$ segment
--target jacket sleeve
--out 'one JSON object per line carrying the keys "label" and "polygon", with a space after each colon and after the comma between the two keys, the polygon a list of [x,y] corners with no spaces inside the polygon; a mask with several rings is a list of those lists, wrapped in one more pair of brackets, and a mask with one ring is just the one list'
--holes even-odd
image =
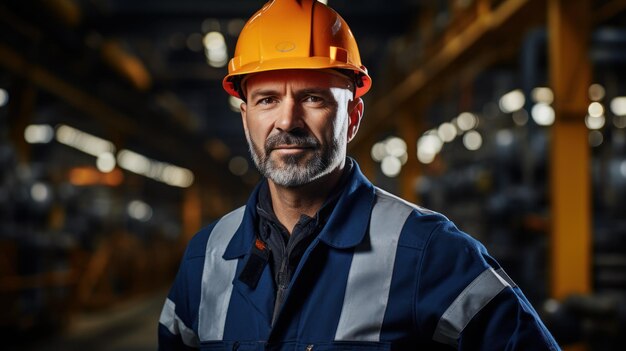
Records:
{"label": "jacket sleeve", "polygon": [[158,334],[159,351],[178,350],[196,350],[200,347],[196,329],[201,287],[200,288],[204,258],[204,249],[206,245],[207,235],[206,231],[200,231],[190,242],[185,252],[175,279],[165,302],[159,319]]}
{"label": "jacket sleeve", "polygon": [[561,350],[521,291],[479,242],[459,230],[450,222],[446,220],[433,230],[425,249],[419,272],[417,294],[416,318],[420,334],[433,336],[431,341],[438,349],[447,344],[449,349],[468,350]]}

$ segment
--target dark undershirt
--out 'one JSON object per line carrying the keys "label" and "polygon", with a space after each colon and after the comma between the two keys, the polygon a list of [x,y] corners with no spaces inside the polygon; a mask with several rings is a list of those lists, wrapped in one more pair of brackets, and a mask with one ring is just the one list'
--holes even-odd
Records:
{"label": "dark undershirt", "polygon": [[267,181],[262,184],[258,194],[257,211],[259,215],[258,230],[260,239],[265,242],[270,251],[269,262],[277,289],[274,312],[272,320],[272,326],[284,301],[291,278],[305,251],[314,239],[321,231],[329,218],[352,172],[353,166],[352,160],[347,158],[344,170],[337,184],[331,192],[329,197],[313,218],[302,213],[290,236],[288,231],[278,220],[273,210],[272,202]]}

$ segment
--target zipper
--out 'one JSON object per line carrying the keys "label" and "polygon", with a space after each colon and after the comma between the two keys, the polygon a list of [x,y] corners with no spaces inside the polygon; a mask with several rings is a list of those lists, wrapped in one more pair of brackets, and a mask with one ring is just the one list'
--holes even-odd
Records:
{"label": "zipper", "polygon": [[[311,236],[319,233],[320,226],[316,224],[314,231],[309,231],[308,235],[301,235],[296,238],[296,240],[291,240],[292,238],[283,247],[283,252],[281,266],[278,276],[278,285],[277,289],[274,309],[272,319],[272,326],[274,325],[287,294],[289,285],[290,285],[292,278],[292,273],[290,267],[290,256],[293,250],[303,241],[307,239]],[[304,253],[300,259],[299,265],[303,263]],[[276,228],[276,230],[280,230],[280,228]],[[310,247],[312,241],[309,244]]]}
{"label": "zipper", "polygon": [[288,256],[287,254],[283,256],[283,260],[281,264],[281,268],[278,274],[279,280],[276,295],[274,310],[272,320],[272,327],[276,320],[280,310],[283,304],[290,281],[290,277],[288,265]]}

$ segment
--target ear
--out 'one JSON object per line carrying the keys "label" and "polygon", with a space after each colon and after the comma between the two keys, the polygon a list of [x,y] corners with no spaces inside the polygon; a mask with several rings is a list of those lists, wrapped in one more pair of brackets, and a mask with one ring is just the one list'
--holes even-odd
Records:
{"label": "ear", "polygon": [[364,104],[362,98],[357,98],[356,100],[350,101],[348,105],[349,115],[349,120],[348,133],[347,137],[349,142],[355,137],[358,131],[363,114],[364,110]]}
{"label": "ear", "polygon": [[240,111],[243,125],[244,129],[244,131],[248,136],[247,117],[247,104],[244,102],[242,102],[240,106]]}

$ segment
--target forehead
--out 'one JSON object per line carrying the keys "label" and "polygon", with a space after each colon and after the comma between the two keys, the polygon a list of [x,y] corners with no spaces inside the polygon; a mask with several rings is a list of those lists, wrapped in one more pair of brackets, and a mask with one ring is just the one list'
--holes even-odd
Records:
{"label": "forehead", "polygon": [[292,70],[281,70],[262,72],[250,75],[245,79],[244,83],[245,89],[249,92],[255,89],[274,88],[289,86],[293,88],[299,88],[303,89],[312,88],[341,88],[350,89],[351,85],[349,79],[338,72],[334,72],[327,70],[303,70],[294,69]]}

